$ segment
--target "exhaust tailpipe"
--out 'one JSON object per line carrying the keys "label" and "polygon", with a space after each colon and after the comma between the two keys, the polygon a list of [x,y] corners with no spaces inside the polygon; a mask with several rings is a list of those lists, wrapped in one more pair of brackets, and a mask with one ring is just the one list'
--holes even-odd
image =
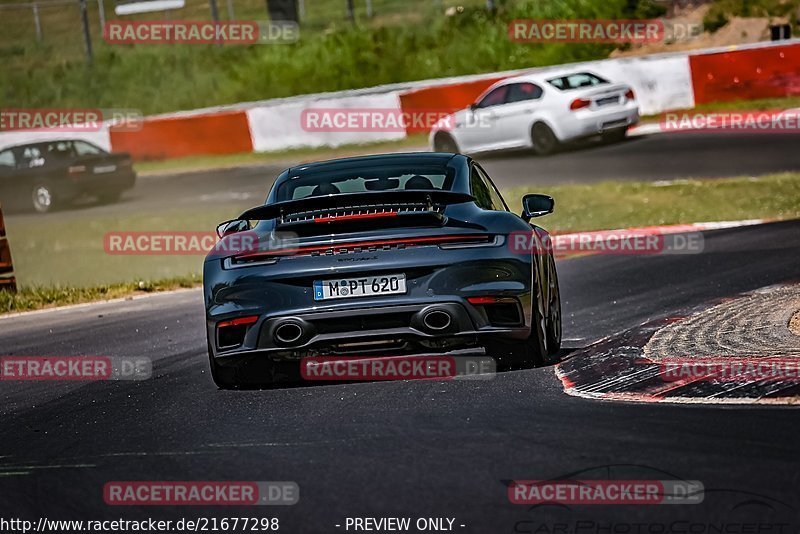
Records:
{"label": "exhaust tailpipe", "polygon": [[285,322],[275,327],[274,336],[275,340],[282,345],[291,345],[295,344],[303,337],[304,333],[303,327],[299,324],[294,322]]}
{"label": "exhaust tailpipe", "polygon": [[433,332],[441,332],[446,330],[452,325],[452,318],[449,312],[441,310],[432,310],[424,315],[422,319],[423,325],[429,330]]}

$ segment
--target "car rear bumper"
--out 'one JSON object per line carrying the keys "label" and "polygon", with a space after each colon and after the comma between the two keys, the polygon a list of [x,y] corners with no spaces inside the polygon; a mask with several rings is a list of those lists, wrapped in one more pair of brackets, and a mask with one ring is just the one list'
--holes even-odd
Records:
{"label": "car rear bumper", "polygon": [[[220,347],[220,332],[215,321],[208,321],[208,338],[212,345],[212,354],[222,364],[233,364],[245,358],[279,361],[294,361],[306,356],[348,356],[393,355],[426,353],[437,354],[479,346],[485,339],[526,339],[530,333],[521,302],[517,300],[518,320],[515,324],[493,324],[484,306],[474,306],[464,299],[437,299],[437,301],[388,306],[381,306],[261,317],[247,332],[241,345],[227,349]],[[425,320],[433,315],[437,318],[448,317],[446,323],[434,323],[435,329]],[[285,329],[293,334],[289,337],[280,335]]]}
{"label": "car rear bumper", "polygon": [[[523,339],[529,335],[534,261],[531,254],[514,254],[503,241],[502,245],[472,249],[440,250],[437,246],[365,253],[281,260],[278,264],[229,270],[220,269],[217,261],[206,262],[204,273],[207,333],[213,356],[222,359],[244,354],[280,359],[295,359],[308,355],[324,355],[373,351],[368,345],[372,343],[376,352],[437,351],[476,344],[484,337]],[[382,274],[402,274],[407,278],[406,294],[314,301],[314,281]],[[222,344],[218,325],[242,318],[250,323],[241,327],[234,336],[226,332]],[[440,311],[439,320],[447,316],[446,325],[438,329],[425,325],[425,316],[434,311]],[[492,296],[500,301],[472,303],[467,299]],[[292,335],[278,334],[278,328],[289,325],[284,331]],[[296,334],[299,339],[286,342]]]}
{"label": "car rear bumper", "polygon": [[131,169],[130,171],[120,171],[112,174],[102,175],[89,175],[84,177],[80,177],[66,184],[67,196],[75,197],[83,195],[94,195],[113,192],[121,192],[134,188],[137,176],[136,172]]}
{"label": "car rear bumper", "polygon": [[573,120],[564,122],[561,129],[562,141],[568,141],[593,136],[607,132],[631,127],[637,124],[640,118],[638,107],[633,105],[619,109],[603,111],[587,110],[574,112]]}

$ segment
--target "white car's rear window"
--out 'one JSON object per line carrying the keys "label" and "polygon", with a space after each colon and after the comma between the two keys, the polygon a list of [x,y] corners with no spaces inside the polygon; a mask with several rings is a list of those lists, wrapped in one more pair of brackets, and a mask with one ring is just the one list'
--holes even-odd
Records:
{"label": "white car's rear window", "polygon": [[592,73],[577,73],[569,75],[548,79],[548,83],[560,90],[570,90],[579,88],[596,86],[609,83],[608,81]]}

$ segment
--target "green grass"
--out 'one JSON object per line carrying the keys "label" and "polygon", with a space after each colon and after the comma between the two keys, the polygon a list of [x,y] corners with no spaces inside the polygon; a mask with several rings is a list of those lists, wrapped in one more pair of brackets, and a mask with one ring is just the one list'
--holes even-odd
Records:
{"label": "green grass", "polygon": [[552,195],[557,203],[555,213],[537,220],[539,224],[551,231],[563,232],[699,222],[764,218],[788,219],[800,217],[800,173],[783,173],[756,177],[742,177],[725,179],[677,180],[666,182],[644,182],[610,181],[587,185],[576,184],[518,188],[505,191],[504,195],[511,205],[517,206],[522,195],[535,192]]}
{"label": "green grass", "polygon": [[327,91],[351,89],[389,83],[505,70],[604,58],[614,49],[611,45],[568,43],[533,44],[512,42],[507,35],[507,22],[517,18],[625,18],[649,12],[641,6],[651,4],[650,0],[565,0],[558,2],[522,0],[507,2],[508,8],[489,14],[480,2],[469,2],[463,12],[451,17],[414,8],[422,4],[407,5],[403,12],[412,17],[396,24],[332,24],[323,29],[302,29],[299,43],[288,45],[219,46],[209,45],[109,45],[96,41],[95,65],[89,68],[80,54],[65,45],[79,39],[75,18],[67,18],[72,32],[37,45],[30,31],[19,37],[19,29],[31,14],[0,17],[0,57],[4,71],[0,84],[5,107],[58,107],[135,108],[146,114]]}
{"label": "green grass", "polygon": [[6,225],[18,283],[23,287],[44,286],[61,286],[88,287],[142,280],[161,280],[201,273],[204,255],[108,255],[104,248],[104,237],[107,232],[144,232],[148,231],[169,232],[213,232],[219,222],[233,218],[252,205],[252,200],[241,201],[215,202],[213,206],[205,205],[200,208],[180,207],[167,210],[145,209],[136,211],[100,212],[87,213],[82,210],[68,211],[44,217],[29,214],[7,217]]}
{"label": "green grass", "polygon": [[703,22],[705,28],[709,31],[715,31],[724,26],[732,16],[745,17],[786,17],[789,23],[796,27],[796,17],[791,16],[800,8],[800,0],[715,0],[704,17]]}
{"label": "green grass", "polygon": [[93,286],[85,288],[65,286],[29,287],[23,287],[16,294],[0,291],[0,314],[4,313],[19,312],[95,301],[116,299],[156,292],[195,287],[201,283],[201,277],[194,275],[154,281],[141,281],[117,284]]}

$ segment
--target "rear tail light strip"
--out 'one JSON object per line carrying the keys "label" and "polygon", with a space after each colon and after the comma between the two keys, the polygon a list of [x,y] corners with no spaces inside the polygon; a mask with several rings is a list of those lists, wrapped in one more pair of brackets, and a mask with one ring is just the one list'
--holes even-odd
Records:
{"label": "rear tail light strip", "polygon": [[237,326],[249,325],[253,324],[258,321],[259,316],[248,316],[246,317],[239,318],[218,323],[217,327],[221,329],[222,328]]}
{"label": "rear tail light strip", "polygon": [[282,250],[266,251],[242,255],[226,259],[225,268],[232,268],[263,263],[267,264],[276,262],[280,257],[348,254],[348,253],[409,248],[417,246],[433,246],[437,245],[444,249],[467,248],[479,246],[496,246],[502,243],[502,237],[483,234],[474,234],[470,235],[426,236],[421,237],[351,242],[346,242],[339,244],[333,244],[306,246],[288,250]]}
{"label": "rear tail light strip", "polygon": [[516,298],[512,297],[484,296],[478,297],[468,297],[467,300],[470,304],[477,305],[484,305],[501,304],[512,303],[516,304],[518,302]]}
{"label": "rear tail light strip", "polygon": [[223,321],[217,323],[216,342],[218,349],[223,350],[235,348],[241,346],[244,342],[250,327],[258,321],[259,316],[247,316]]}

